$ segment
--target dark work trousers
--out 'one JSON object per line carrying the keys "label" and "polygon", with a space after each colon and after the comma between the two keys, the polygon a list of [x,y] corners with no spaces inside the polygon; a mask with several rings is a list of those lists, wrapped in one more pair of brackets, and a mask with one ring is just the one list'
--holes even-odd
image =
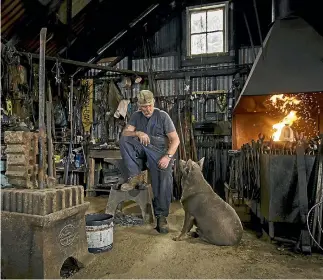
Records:
{"label": "dark work trousers", "polygon": [[165,155],[166,152],[150,144],[147,146],[142,145],[137,137],[122,136],[119,143],[120,147],[120,151],[127,171],[128,178],[137,175],[142,171],[142,167],[139,161],[144,160],[150,172],[152,182],[153,196],[154,194],[153,203],[154,212],[156,217],[162,216],[167,217],[169,213],[169,208],[170,206],[173,188],[173,175],[172,177],[173,158],[166,169],[160,169],[158,166],[158,162],[161,157]]}

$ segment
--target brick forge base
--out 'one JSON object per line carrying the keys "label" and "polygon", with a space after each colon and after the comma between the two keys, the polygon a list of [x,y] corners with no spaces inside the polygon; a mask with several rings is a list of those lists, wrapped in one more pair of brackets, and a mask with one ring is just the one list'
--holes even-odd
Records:
{"label": "brick forge base", "polygon": [[89,206],[89,202],[84,202],[83,186],[72,186],[69,187],[39,190],[30,190],[20,189],[2,190],[1,233],[1,251],[2,275],[7,278],[42,279],[59,279],[62,266],[66,259],[70,257],[74,258],[80,268],[85,266],[91,261],[93,257],[88,251],[88,249],[85,226],[85,213]]}

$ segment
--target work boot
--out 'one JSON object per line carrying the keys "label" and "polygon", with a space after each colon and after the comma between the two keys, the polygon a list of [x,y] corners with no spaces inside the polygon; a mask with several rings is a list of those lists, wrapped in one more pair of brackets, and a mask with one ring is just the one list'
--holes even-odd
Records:
{"label": "work boot", "polygon": [[157,217],[157,225],[156,229],[159,233],[166,234],[168,233],[168,227],[166,218],[163,216],[159,216],[161,217]]}
{"label": "work boot", "polygon": [[141,173],[128,179],[126,183],[122,184],[120,190],[123,191],[128,191],[132,190],[138,185],[144,183],[144,175],[145,174]]}

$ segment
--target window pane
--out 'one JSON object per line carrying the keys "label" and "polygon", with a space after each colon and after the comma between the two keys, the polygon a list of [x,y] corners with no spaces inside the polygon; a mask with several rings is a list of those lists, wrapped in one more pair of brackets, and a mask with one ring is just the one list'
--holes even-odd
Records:
{"label": "window pane", "polygon": [[223,32],[215,32],[213,33],[208,33],[207,36],[207,53],[211,53],[222,52],[224,51],[223,36]]}
{"label": "window pane", "polygon": [[191,36],[191,54],[194,55],[199,54],[206,53],[206,34],[197,34]]}
{"label": "window pane", "polygon": [[191,16],[191,33],[197,33],[206,32],[206,12],[200,12],[198,13],[192,13]]}
{"label": "window pane", "polygon": [[220,10],[215,10],[207,12],[207,30],[208,32],[212,31],[223,30],[223,16],[224,10],[222,9],[218,9]]}

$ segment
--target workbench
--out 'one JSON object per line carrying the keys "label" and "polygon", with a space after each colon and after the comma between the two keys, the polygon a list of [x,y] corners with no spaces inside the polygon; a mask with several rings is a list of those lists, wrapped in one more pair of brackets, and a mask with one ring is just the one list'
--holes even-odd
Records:
{"label": "workbench", "polygon": [[96,149],[90,148],[88,151],[88,172],[87,187],[86,192],[87,190],[87,196],[94,196],[96,191],[105,192],[110,192],[110,190],[101,188],[97,188],[98,183],[100,176],[100,172],[99,168],[96,168],[96,161],[99,160],[120,160],[122,159],[121,154],[119,149]]}

